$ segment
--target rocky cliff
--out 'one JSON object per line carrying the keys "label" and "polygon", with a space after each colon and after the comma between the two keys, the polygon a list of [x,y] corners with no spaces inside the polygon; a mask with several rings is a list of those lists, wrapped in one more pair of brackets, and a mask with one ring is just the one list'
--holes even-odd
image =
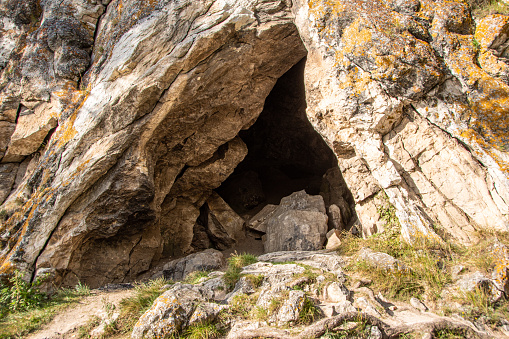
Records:
{"label": "rocky cliff", "polygon": [[176,258],[205,247],[227,247],[239,242],[243,235],[228,234],[230,240],[221,242],[203,219],[216,220],[213,206],[231,207],[246,220],[267,203],[277,204],[282,197],[303,189],[324,196],[330,228],[354,229],[366,236],[383,231],[379,206],[388,203],[394,206],[405,240],[449,238],[465,245],[476,241],[479,231],[508,232],[509,176],[509,67],[507,61],[509,17],[496,14],[474,22],[468,6],[461,1],[401,0],[308,0],[172,0],[24,0],[5,0],[0,3],[0,204],[0,274],[10,274],[17,268],[33,275],[50,272],[56,285],[72,285],[79,280],[93,286],[133,279],[161,260]]}

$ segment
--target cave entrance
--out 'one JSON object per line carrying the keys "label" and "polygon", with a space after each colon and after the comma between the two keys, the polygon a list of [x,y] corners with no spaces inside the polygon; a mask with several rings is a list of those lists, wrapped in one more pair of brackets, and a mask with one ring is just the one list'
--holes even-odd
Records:
{"label": "cave entrance", "polygon": [[283,75],[277,82],[267,98],[262,112],[252,127],[242,131],[238,134],[248,147],[248,153],[246,157],[237,167],[234,172],[217,190],[220,196],[240,215],[246,218],[255,213],[267,204],[278,204],[282,198],[300,190],[305,190],[309,194],[315,195],[319,194],[323,176],[328,169],[338,166],[337,160],[333,152],[314,129],[308,120],[306,114],[307,107],[305,94],[304,71],[306,60],[304,58]]}
{"label": "cave entrance", "polygon": [[[330,179],[339,181],[336,186],[343,188],[336,195],[343,196],[342,213],[350,220],[352,216],[350,206],[353,206],[353,202],[339,171],[337,159],[335,155],[309,121],[306,115],[307,106],[305,93],[304,70],[306,62],[304,58],[283,75],[279,79],[266,99],[263,111],[251,127],[238,133],[248,148],[248,153],[244,160],[238,165],[233,173],[216,191],[234,211],[247,221],[268,204],[278,205],[283,198],[295,192],[303,190],[312,195],[323,194],[327,209],[332,202],[328,193],[324,195],[324,175],[328,172],[336,170]],[[235,250],[259,254],[263,252],[262,235],[249,232],[246,241],[237,244],[231,251]],[[329,228],[337,227],[331,220]]]}

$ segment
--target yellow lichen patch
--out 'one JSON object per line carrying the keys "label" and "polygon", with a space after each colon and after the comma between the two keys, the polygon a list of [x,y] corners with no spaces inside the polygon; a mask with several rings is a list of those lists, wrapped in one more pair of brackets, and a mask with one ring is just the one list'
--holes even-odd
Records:
{"label": "yellow lichen patch", "polygon": [[78,91],[73,88],[69,89],[64,88],[62,91],[54,93],[59,96],[66,106],[66,109],[63,114],[67,116],[68,112],[72,112],[69,117],[62,126],[57,129],[54,139],[58,141],[57,147],[61,147],[74,137],[77,133],[74,127],[74,123],[77,117],[78,112],[83,106],[89,94],[89,91]]}
{"label": "yellow lichen patch", "polygon": [[345,54],[350,53],[362,55],[365,53],[365,48],[364,50],[363,45],[369,43],[372,39],[372,35],[370,29],[366,28],[361,25],[361,19],[357,19],[355,22],[346,29],[345,29],[342,41],[344,42],[344,44],[342,52]]}
{"label": "yellow lichen patch", "polygon": [[490,48],[495,40],[502,34],[509,35],[509,16],[501,15],[497,15],[491,15],[486,17],[481,20],[477,26],[474,37],[477,42],[479,43],[481,48],[484,49]]}

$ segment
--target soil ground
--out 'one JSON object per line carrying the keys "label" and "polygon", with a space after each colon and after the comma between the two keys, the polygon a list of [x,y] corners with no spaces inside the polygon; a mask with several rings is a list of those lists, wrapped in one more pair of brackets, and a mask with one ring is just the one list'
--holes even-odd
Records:
{"label": "soil ground", "polygon": [[131,295],[133,291],[124,289],[119,291],[118,289],[109,291],[99,290],[93,290],[91,295],[84,298],[79,302],[68,307],[65,312],[60,312],[51,322],[44,326],[38,331],[28,336],[27,339],[62,339],[79,338],[79,328],[84,325],[96,316],[100,318],[107,318],[108,311],[114,309],[113,304],[117,310],[121,300]]}

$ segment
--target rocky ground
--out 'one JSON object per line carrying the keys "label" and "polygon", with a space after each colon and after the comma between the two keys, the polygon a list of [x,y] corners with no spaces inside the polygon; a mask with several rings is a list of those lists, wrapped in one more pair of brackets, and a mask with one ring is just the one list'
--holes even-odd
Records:
{"label": "rocky ground", "polygon": [[[201,258],[209,257],[209,268],[216,266],[217,270],[197,274],[194,268],[203,269],[205,260],[197,260],[199,253],[168,264],[164,273],[180,280],[160,287],[161,294],[136,323],[132,332],[120,326],[123,310],[118,298],[136,295],[137,290],[102,291],[82,301],[78,307],[57,317],[41,331],[34,334],[29,338],[76,338],[80,337],[127,338],[290,338],[453,338],[503,338],[509,336],[508,306],[501,283],[470,266],[451,265],[449,261],[435,262],[438,270],[428,273],[450,277],[438,292],[432,289],[437,286],[425,283],[441,277],[418,277],[423,289],[413,289],[410,275],[419,273],[419,267],[410,267],[405,257],[397,259],[388,254],[364,247],[349,255],[341,255],[331,250],[274,252],[256,257],[251,255],[233,255],[228,261],[227,267],[223,266],[222,255],[219,251],[207,250]],[[418,262],[423,261],[432,251],[421,248]],[[362,268],[364,264],[373,272],[382,272],[381,276],[372,275]],[[475,303],[484,303],[485,309],[477,309]],[[384,280],[393,287],[382,287]],[[349,239],[344,238],[345,245],[352,245]]]}

